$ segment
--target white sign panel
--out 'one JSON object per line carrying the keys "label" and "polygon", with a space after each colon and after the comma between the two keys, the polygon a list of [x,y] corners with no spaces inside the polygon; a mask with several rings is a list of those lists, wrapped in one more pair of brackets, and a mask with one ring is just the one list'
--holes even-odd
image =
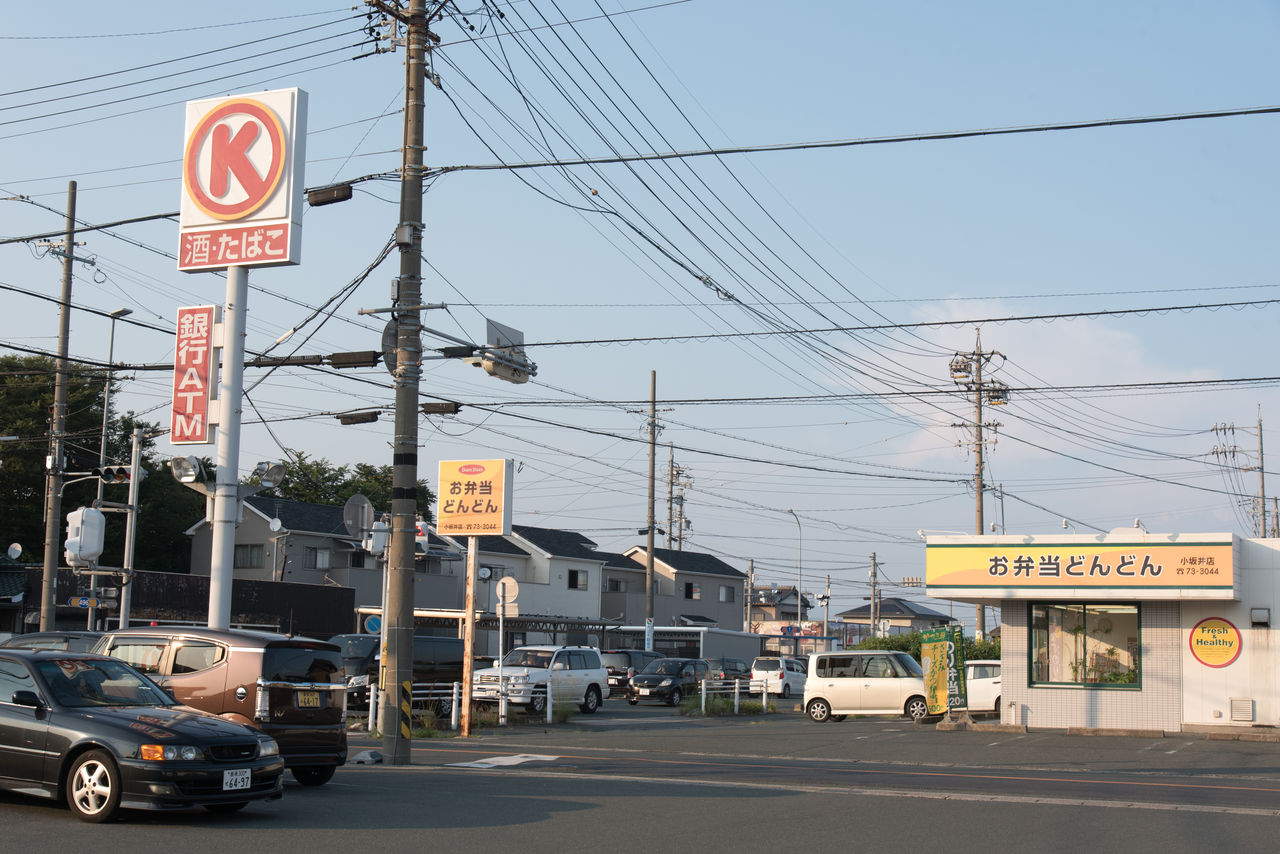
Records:
{"label": "white sign panel", "polygon": [[296,88],[187,103],[180,224],[179,269],[188,271],[298,263],[300,259],[301,224],[307,93]]}

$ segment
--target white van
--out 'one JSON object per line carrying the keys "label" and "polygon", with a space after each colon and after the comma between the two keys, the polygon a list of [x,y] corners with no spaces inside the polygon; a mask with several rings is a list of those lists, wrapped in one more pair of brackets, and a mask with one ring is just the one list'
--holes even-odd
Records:
{"label": "white van", "polygon": [[928,715],[922,668],[907,652],[881,650],[847,650],[812,655],[809,660],[809,669],[804,691],[804,710],[812,721],[843,720],[848,714],[869,715],[907,715],[916,721]]}

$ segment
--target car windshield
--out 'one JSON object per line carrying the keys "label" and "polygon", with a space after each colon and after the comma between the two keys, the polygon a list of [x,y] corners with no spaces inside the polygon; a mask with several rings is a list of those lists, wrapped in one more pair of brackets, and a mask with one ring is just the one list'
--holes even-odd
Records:
{"label": "car windshield", "polygon": [[516,666],[543,669],[549,668],[553,653],[547,650],[516,649],[506,654],[503,659],[503,666]]}
{"label": "car windshield", "polygon": [[659,659],[650,663],[643,672],[649,674],[672,675],[679,675],[686,662],[681,659]]}
{"label": "car windshield", "polygon": [[630,655],[624,652],[620,653],[616,653],[604,652],[601,656],[604,667],[619,669],[626,669],[632,666]]}
{"label": "car windshield", "polygon": [[378,645],[379,637],[375,635],[350,635],[331,639],[331,642],[336,643],[342,650],[341,654],[344,659],[365,659]]}
{"label": "car windshield", "polygon": [[69,658],[44,660],[36,663],[37,668],[59,705],[75,707],[112,706],[172,706],[172,700],[157,686],[140,673],[121,661],[110,659],[86,659]]}
{"label": "car windshield", "polygon": [[753,664],[753,669],[764,671],[777,671],[781,669],[781,659],[757,659]]}
{"label": "car windshield", "polygon": [[895,657],[897,661],[907,672],[911,677],[923,677],[923,671],[919,663],[907,653],[898,653]]}

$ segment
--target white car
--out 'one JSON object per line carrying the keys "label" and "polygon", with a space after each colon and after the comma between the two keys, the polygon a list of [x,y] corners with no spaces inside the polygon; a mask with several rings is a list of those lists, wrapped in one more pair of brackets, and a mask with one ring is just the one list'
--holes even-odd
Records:
{"label": "white car", "polygon": [[806,681],[806,672],[803,663],[791,658],[766,656],[755,658],[751,668],[751,682],[761,683],[765,694],[777,694],[784,698],[803,695]]}
{"label": "white car", "polygon": [[966,685],[968,697],[968,709],[972,712],[994,712],[999,713],[1000,689],[1001,680],[1000,676],[1001,662],[997,660],[974,660],[966,662]]}
{"label": "white car", "polygon": [[916,720],[926,717],[928,713],[921,666],[907,652],[882,650],[848,650],[840,652],[818,653],[809,658],[810,671],[804,694],[804,711],[811,720],[820,723],[830,720],[841,721],[848,715],[905,715]]}
{"label": "white car", "polygon": [[[530,714],[545,713],[549,688],[553,701],[569,700],[577,704],[582,712],[588,714],[595,712],[610,694],[607,671],[597,648],[580,646],[565,647],[548,645],[518,647],[507,653],[502,659],[501,678],[507,685],[507,703],[525,707]],[[495,703],[499,701],[499,667],[495,666],[476,671],[473,677],[472,700],[478,702]]]}

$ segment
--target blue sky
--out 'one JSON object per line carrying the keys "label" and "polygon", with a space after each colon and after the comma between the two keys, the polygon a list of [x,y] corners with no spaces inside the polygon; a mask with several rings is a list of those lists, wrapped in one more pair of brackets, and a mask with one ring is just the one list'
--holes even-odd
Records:
{"label": "blue sky", "polygon": [[[436,459],[511,457],[518,461],[516,521],[581,530],[609,551],[626,550],[644,525],[648,378],[656,370],[663,443],[687,470],[688,547],[716,553],[767,583],[833,584],[833,613],[862,604],[872,551],[889,581],[924,574],[919,530],[973,530],[972,454],[963,446],[973,406],[950,390],[949,357],[975,348],[975,324],[904,328],[902,324],[979,320],[994,375],[1014,389],[987,459],[1006,500],[988,496],[985,517],[1012,532],[1052,533],[1067,516],[1081,532],[1145,523],[1150,531],[1249,531],[1247,499],[1256,489],[1256,418],[1276,413],[1274,385],[1100,390],[1112,384],[1272,377],[1274,305],[1001,323],[1000,318],[1274,300],[1277,294],[1275,114],[1081,130],[705,157],[663,164],[451,172],[432,180],[425,195],[425,300],[449,304],[423,322],[452,336],[481,340],[486,317],[522,329],[540,373],[526,386],[503,384],[457,362],[428,361],[421,392],[466,404],[459,416],[422,421],[422,473],[433,480]],[[1074,5],[818,2],[799,7],[692,0],[599,18],[648,3],[542,1],[501,4],[504,19],[467,9],[475,35],[446,19],[426,107],[428,165],[437,167],[897,136],[1272,106],[1280,7],[1273,2]],[[307,185],[392,173],[399,163],[404,52],[359,58],[363,15],[322,3],[279,8],[229,1],[196,18],[177,4],[77,5],[56,31],[32,17],[0,25],[0,236],[60,230],[68,180],[78,181],[80,219],[103,223],[178,209],[183,101],[297,85],[310,93]],[[262,350],[362,273],[393,230],[398,190],[393,180],[364,180],[352,202],[308,211],[300,267],[251,273],[249,350]],[[392,421],[341,427],[331,413],[392,404],[387,373],[381,368],[337,377],[279,371],[249,393],[241,469],[295,448],[337,463],[389,463]],[[221,278],[175,272],[176,225],[156,221],[86,236],[72,302],[101,312],[129,306],[134,321],[171,330],[176,306],[222,301]],[[54,351],[58,261],[20,243],[0,247],[0,343]],[[274,354],[377,349],[382,324],[355,312],[387,304],[395,257],[378,267],[324,324],[307,324]],[[116,359],[133,365],[171,361],[172,336],[123,321],[117,328]],[[116,404],[166,422],[167,376],[129,372]],[[72,356],[105,359],[108,328],[103,318],[77,310],[72,320]],[[899,329],[810,334],[802,330],[899,324]]]}

